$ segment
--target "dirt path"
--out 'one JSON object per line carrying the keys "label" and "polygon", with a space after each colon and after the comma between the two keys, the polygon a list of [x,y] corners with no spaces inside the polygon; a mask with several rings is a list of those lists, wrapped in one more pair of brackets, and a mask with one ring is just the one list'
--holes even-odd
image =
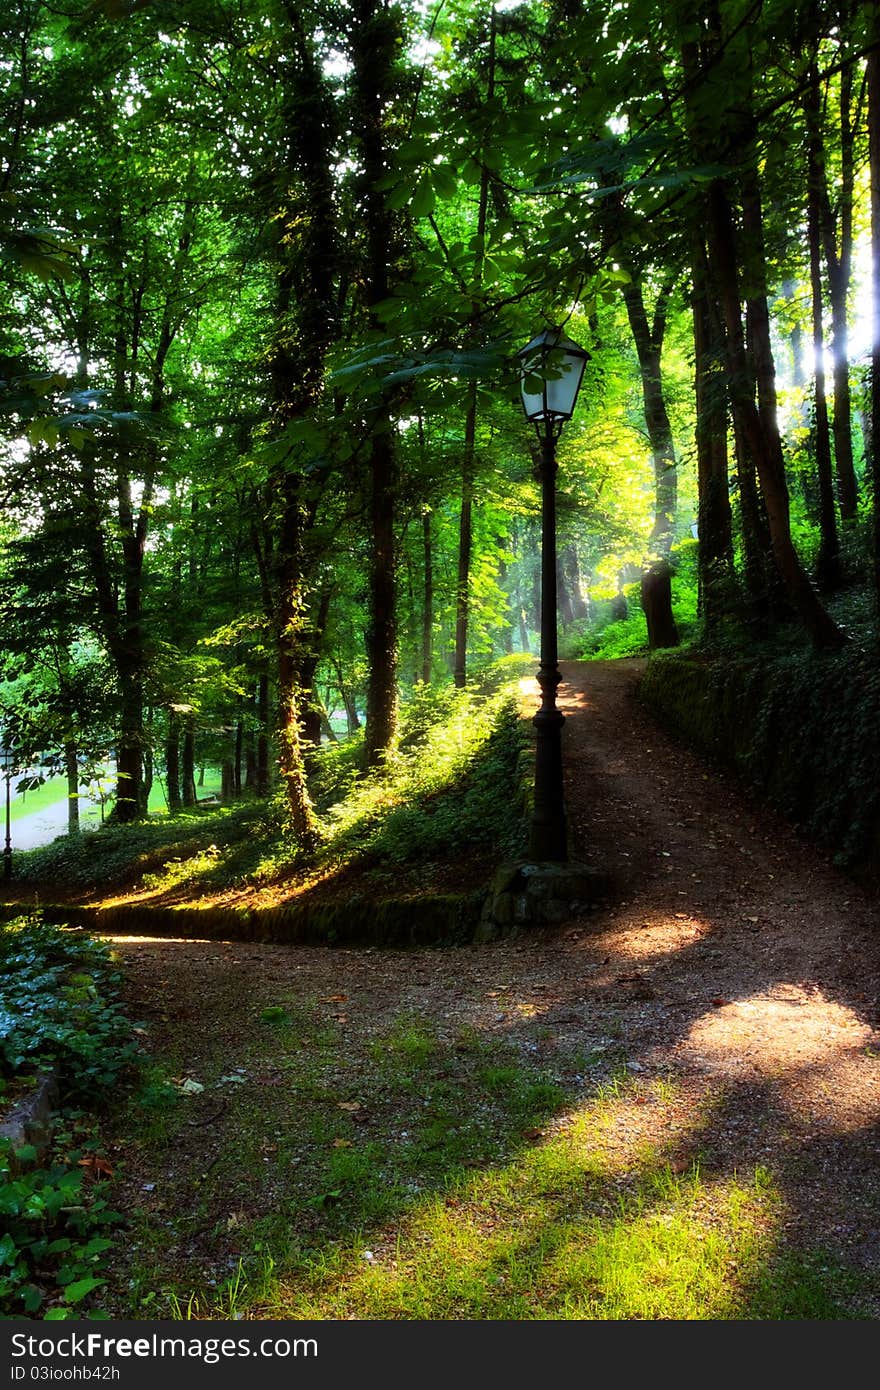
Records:
{"label": "dirt path", "polygon": [[[252,1028],[255,1013],[283,983],[318,998],[346,997],[344,1025],[351,1056],[358,1054],[392,1013],[410,1010],[450,1036],[466,1025],[538,1053],[575,1041],[598,1057],[612,1044],[633,1076],[673,1078],[688,1131],[677,1161],[699,1152],[716,1172],[743,1172],[759,1163],[771,1166],[784,1194],[786,1238],[824,1247],[848,1265],[878,1274],[880,1091],[880,945],[876,900],[826,863],[774,815],[751,805],[732,783],[665,735],[636,701],[634,690],[640,662],[565,663],[561,700],[567,716],[564,737],[568,806],[573,850],[581,859],[611,871],[618,889],[612,906],[546,932],[486,946],[402,953],[118,938],[132,1009],[150,1019],[156,1050],[176,1046],[179,1067],[197,1075],[209,1057]],[[657,1141],[670,1116],[647,1105],[627,1110],[619,1142]]]}

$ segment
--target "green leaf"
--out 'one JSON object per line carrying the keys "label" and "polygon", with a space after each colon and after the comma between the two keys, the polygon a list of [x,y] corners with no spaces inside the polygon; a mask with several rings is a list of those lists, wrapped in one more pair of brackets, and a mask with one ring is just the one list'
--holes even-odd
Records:
{"label": "green leaf", "polygon": [[435,205],[435,195],[433,183],[429,174],[424,174],[417,186],[411,202],[411,212],[416,217],[428,216],[432,212]]}
{"label": "green leaf", "polygon": [[411,184],[404,182],[397,184],[391,188],[385,200],[387,207],[393,210],[398,210],[404,207],[409,202],[411,195]]}
{"label": "green leaf", "polygon": [[431,174],[434,190],[440,200],[453,198],[457,192],[458,182],[453,169],[448,165],[432,166]]}
{"label": "green leaf", "polygon": [[64,1292],[64,1298],[70,1304],[78,1303],[96,1288],[106,1283],[106,1280],[88,1276],[67,1286]]}

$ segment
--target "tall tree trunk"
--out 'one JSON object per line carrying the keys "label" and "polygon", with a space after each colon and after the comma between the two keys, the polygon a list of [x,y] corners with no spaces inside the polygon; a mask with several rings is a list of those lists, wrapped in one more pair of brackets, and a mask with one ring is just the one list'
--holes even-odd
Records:
{"label": "tall tree trunk", "polygon": [[[821,111],[818,74],[813,69],[803,101],[807,136],[807,224],[810,273],[814,370],[814,410],[813,437],[819,498],[820,543],[817,561],[816,577],[820,588],[827,593],[839,586],[841,578],[839,545],[834,501],[833,470],[825,381],[820,212],[824,176],[820,118]],[[851,449],[849,465],[852,470]]]}
{"label": "tall tree trunk", "polygon": [[422,650],[421,676],[423,683],[427,685],[431,682],[433,662],[433,616],[434,600],[431,519],[430,510],[426,507],[422,514],[423,558],[423,575]]}
{"label": "tall tree trunk", "polygon": [[367,768],[380,765],[394,746],[397,729],[397,672],[398,664],[395,512],[396,508],[396,463],[390,420],[387,416],[372,426],[370,474],[370,517],[372,541],[369,568],[370,615],[365,635],[368,669],[366,712],[365,756]]}
{"label": "tall tree trunk", "polygon": [[[731,397],[742,429],[744,443],[755,463],[764,500],[774,556],[790,600],[817,648],[838,646],[843,636],[825,609],[802,566],[791,537],[788,493],[775,414],[771,417],[767,406],[772,393],[767,377],[772,363],[766,302],[760,311],[757,295],[749,298],[752,311],[752,346],[755,374],[749,370],[740,306],[738,249],[729,201],[722,185],[716,180],[708,194],[711,272],[718,289],[726,330]],[[760,406],[756,406],[749,383],[757,377]]]}
{"label": "tall tree trunk", "polygon": [[858,495],[852,448],[852,408],[849,375],[849,355],[847,301],[851,277],[853,234],[853,203],[855,172],[854,133],[851,117],[852,89],[852,67],[845,63],[839,75],[839,124],[841,171],[839,184],[840,228],[838,249],[834,212],[829,194],[820,124],[820,98],[817,73],[810,88],[811,115],[814,111],[815,167],[813,175],[818,206],[817,210],[827,267],[832,330],[831,348],[834,398],[833,433],[841,521],[850,521],[857,515]]}
{"label": "tall tree trunk", "polygon": [[[468,384],[463,454],[456,606],[455,650],[453,669],[454,684],[460,689],[466,685],[467,646],[470,611],[469,599],[477,408],[477,382],[473,381]],[[479,298],[483,283],[490,171],[480,149],[476,154],[481,167],[478,201],[476,247],[474,259],[472,312],[476,321],[480,310]],[[490,12],[487,86],[485,99],[487,107],[495,100],[495,70],[497,19],[494,4]]]}
{"label": "tall tree trunk", "polygon": [[297,841],[304,850],[311,851],[317,842],[317,825],[307,783],[302,733],[304,701],[299,679],[299,647],[302,599],[301,505],[298,494],[298,480],[288,474],[282,485],[284,499],[277,554],[278,579],[277,637],[279,710],[278,714],[279,766],[285,789],[290,824]]}
{"label": "tall tree trunk", "polygon": [[874,584],[878,631],[880,635],[880,15],[875,7],[870,32],[873,45],[867,57],[869,160],[871,194],[872,328],[871,405],[870,412],[871,432],[872,519]]}
{"label": "tall tree trunk", "polygon": [[188,716],[185,723],[182,743],[181,764],[182,800],[184,808],[196,807],[197,802],[197,794],[195,780],[195,726],[193,716]]}
{"label": "tall tree trunk", "polygon": [[68,809],[67,826],[67,834],[77,834],[80,829],[79,800],[79,770],[77,758],[77,747],[74,740],[66,740],[64,746],[65,771],[67,786],[67,805]]}
{"label": "tall tree trunk", "polygon": [[[386,108],[395,91],[401,16],[378,0],[351,0],[352,25],[348,28],[354,92],[354,134],[359,147],[362,170],[361,199],[366,254],[362,272],[364,297],[371,329],[380,330],[382,325],[375,309],[388,298],[390,290],[390,265],[395,238],[385,187],[389,158],[385,132]],[[394,427],[387,399],[381,393],[368,419],[368,478],[370,535],[369,582],[370,614],[365,636],[368,664],[365,751],[367,767],[380,765],[396,743],[398,709],[397,694],[398,649],[395,522],[397,498],[397,471]]]}
{"label": "tall tree trunk", "polygon": [[221,769],[221,789],[220,796],[222,801],[228,802],[235,798],[234,773],[233,763],[231,759],[227,759],[222,762]]}
{"label": "tall tree trunk", "polygon": [[301,722],[304,745],[307,757],[321,744],[322,714],[326,717],[316,684],[317,670],[321,656],[325,630],[333,591],[329,584],[322,589],[317,607],[312,616],[308,629],[301,633],[299,648],[299,670],[298,681],[302,696]]}
{"label": "tall tree trunk", "polygon": [[477,396],[475,383],[468,385],[468,405],[466,413],[462,470],[456,599],[455,641],[453,667],[453,678],[456,688],[463,688],[466,684],[467,645],[470,610],[469,592],[472,539],[472,512],[474,489],[474,464]]}
{"label": "tall tree trunk", "polygon": [[244,787],[245,793],[256,793],[257,785],[257,765],[256,742],[253,730],[246,730],[244,738],[244,760],[245,766]]}
{"label": "tall tree trunk", "polygon": [[[276,194],[284,215],[277,219],[276,329],[271,356],[273,419],[279,429],[314,413],[323,398],[325,358],[334,336],[337,317],[338,246],[333,165],[338,114],[311,35],[306,29],[301,9],[291,0],[282,0],[289,23],[291,58],[283,100],[284,133]],[[280,505],[274,559],[276,580],[275,631],[277,652],[279,765],[284,785],[291,827],[300,847],[309,853],[317,843],[318,827],[307,784],[301,727],[303,714],[300,676],[302,611],[305,597],[307,556],[305,540],[313,524],[318,500],[302,487],[297,469],[281,467],[275,472],[272,489]],[[307,198],[291,203],[289,186],[301,187]]]}
{"label": "tall tree trunk", "polygon": [[141,811],[143,816],[149,815],[149,802],[152,790],[154,775],[154,764],[152,734],[153,712],[150,707],[147,712],[147,717],[143,747],[142,766]]}
{"label": "tall tree trunk", "polygon": [[243,789],[242,770],[244,739],[243,721],[240,714],[236,724],[233,760],[233,792],[236,797],[240,797]]}
{"label": "tall tree trunk", "polygon": [[270,715],[270,693],[268,672],[264,672],[259,675],[257,695],[257,712],[258,726],[256,744],[256,795],[261,798],[268,797],[270,790],[270,776],[269,755],[270,733],[269,725]]}
{"label": "tall tree trunk", "polygon": [[713,330],[714,316],[711,311],[702,241],[700,237],[694,259],[693,282],[693,325],[695,368],[696,434],[698,477],[698,553],[700,613],[706,630],[711,632],[729,615],[735,599],[731,508],[729,495],[726,394],[720,359],[724,347]]}
{"label": "tall tree trunk", "polygon": [[169,812],[173,814],[181,809],[180,764],[180,717],[178,711],[172,708],[168,712],[168,725],[165,750],[166,780],[166,789]]}
{"label": "tall tree trunk", "polygon": [[639,362],[646,426],[652,450],[655,479],[655,520],[651,535],[651,550],[641,579],[641,596],[647,624],[649,648],[653,649],[678,645],[679,637],[672,610],[669,554],[672,542],[676,503],[676,463],[672,433],[662,387],[661,354],[670,289],[661,290],[655,310],[653,326],[649,325],[641,286],[632,280],[622,291]]}
{"label": "tall tree trunk", "polygon": [[571,596],[568,589],[567,576],[564,569],[562,554],[557,551],[556,568],[557,610],[563,629],[570,627],[574,621],[574,617]]}
{"label": "tall tree trunk", "polygon": [[563,567],[567,581],[573,619],[576,623],[589,620],[589,605],[584,595],[583,584],[577,547],[574,543],[570,542],[563,547],[561,553]]}

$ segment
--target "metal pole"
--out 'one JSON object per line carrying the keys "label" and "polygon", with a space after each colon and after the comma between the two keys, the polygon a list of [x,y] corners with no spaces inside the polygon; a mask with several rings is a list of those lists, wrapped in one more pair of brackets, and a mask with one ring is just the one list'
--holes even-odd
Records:
{"label": "metal pole", "polygon": [[10,767],[7,754],[5,770],[5,837],[4,860],[4,879],[9,880],[12,876],[11,814],[11,803],[10,784],[11,778]]}
{"label": "metal pole", "polygon": [[547,420],[541,440],[542,535],[541,588],[541,642],[540,667],[537,677],[541,692],[541,706],[534,718],[536,737],[534,805],[530,837],[530,858],[536,861],[566,862],[567,858],[567,833],[563,784],[561,733],[564,717],[556,704],[556,692],[562,678],[558,667],[557,630],[556,515],[556,443],[551,422]]}

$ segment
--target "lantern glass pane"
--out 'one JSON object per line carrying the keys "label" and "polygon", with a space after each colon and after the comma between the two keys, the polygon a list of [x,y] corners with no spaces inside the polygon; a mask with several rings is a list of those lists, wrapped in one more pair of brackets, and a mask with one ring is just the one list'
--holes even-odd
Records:
{"label": "lantern glass pane", "polygon": [[534,384],[539,363],[534,366],[534,374],[523,378],[521,390],[524,410],[528,419],[535,419],[542,418],[545,411],[544,396],[543,389],[535,392],[526,390],[526,381],[528,380],[530,385]]}
{"label": "lantern glass pane", "polygon": [[521,390],[524,410],[527,418],[535,422],[543,420],[567,420],[572,416],[588,355],[573,342],[557,332],[545,330],[519,353],[522,364]]}

